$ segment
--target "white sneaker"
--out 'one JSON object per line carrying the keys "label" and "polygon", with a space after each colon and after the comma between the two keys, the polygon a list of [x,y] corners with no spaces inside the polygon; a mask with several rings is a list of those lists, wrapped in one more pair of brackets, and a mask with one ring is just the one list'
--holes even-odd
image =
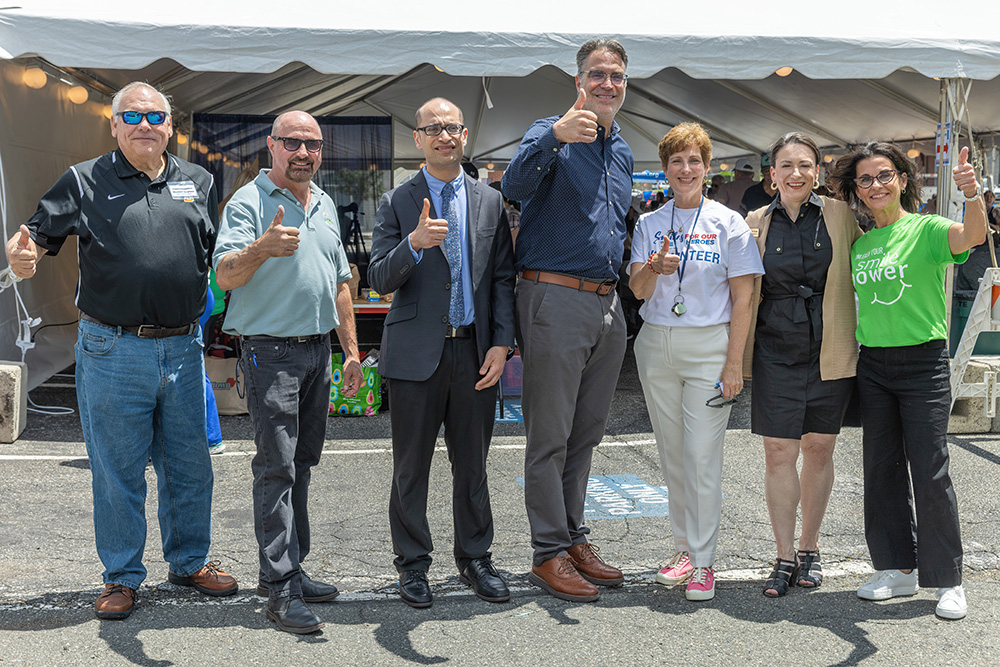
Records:
{"label": "white sneaker", "polygon": [[916,571],[912,571],[908,574],[898,570],[885,570],[875,572],[867,583],[858,589],[857,594],[859,598],[876,601],[890,599],[894,597],[915,595],[919,589]]}
{"label": "white sneaker", "polygon": [[958,620],[964,618],[967,613],[967,606],[963,586],[959,585],[954,587],[940,588],[938,591],[939,601],[935,612],[938,617],[951,620]]}

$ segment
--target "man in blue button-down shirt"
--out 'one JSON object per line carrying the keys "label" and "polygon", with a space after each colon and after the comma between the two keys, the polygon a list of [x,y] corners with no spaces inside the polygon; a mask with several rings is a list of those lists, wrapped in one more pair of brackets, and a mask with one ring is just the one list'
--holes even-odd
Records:
{"label": "man in blue button-down shirt", "polygon": [[482,599],[500,603],[509,599],[509,589],[493,565],[489,551],[494,534],[485,463],[493,429],[498,380],[514,340],[514,272],[510,233],[500,194],[462,173],[461,160],[468,137],[460,108],[440,97],[423,104],[416,114],[415,145],[425,154],[425,167],[411,180],[383,195],[377,212],[368,277],[379,293],[396,292],[385,322],[378,371],[389,380],[392,400],[393,472],[389,518],[402,601],[419,609],[433,604],[426,573],[431,563],[432,542],[426,516],[430,465],[439,430],[444,424],[444,437],[453,474],[454,555],[461,579]]}
{"label": "man in blue button-down shirt", "polygon": [[521,201],[522,213],[514,260],[520,276],[515,293],[520,348],[524,363],[522,404],[526,427],[525,497],[534,553],[530,581],[560,599],[585,602],[599,599],[598,585],[618,586],[624,580],[621,571],[604,563],[586,537],[590,529],[584,525],[584,503],[593,449],[602,439],[626,344],[625,321],[615,287],[624,252],[625,218],[631,199],[633,156],[614,119],[625,97],[627,54],[616,40],[589,40],[577,53],[577,100],[565,114],[536,121],[528,130],[502,180],[502,192],[508,199]]}

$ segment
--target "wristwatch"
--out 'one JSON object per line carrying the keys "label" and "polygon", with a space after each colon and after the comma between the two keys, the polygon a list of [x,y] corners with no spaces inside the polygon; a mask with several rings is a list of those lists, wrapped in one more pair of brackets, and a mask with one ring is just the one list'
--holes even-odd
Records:
{"label": "wristwatch", "polygon": [[970,202],[974,201],[978,199],[982,196],[983,190],[982,184],[977,181],[977,186],[976,193],[971,197],[967,196],[964,192],[962,193],[964,197],[966,202]]}

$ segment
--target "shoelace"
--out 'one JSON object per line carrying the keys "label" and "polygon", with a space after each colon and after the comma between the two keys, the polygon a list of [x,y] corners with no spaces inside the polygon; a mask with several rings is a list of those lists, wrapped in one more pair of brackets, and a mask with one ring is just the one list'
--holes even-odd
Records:
{"label": "shoelace", "polygon": [[491,575],[499,577],[499,573],[496,569],[491,559],[487,558],[482,558],[475,561],[482,568]]}
{"label": "shoelace", "polygon": [[568,557],[560,557],[560,563],[559,568],[557,571],[558,574],[568,574],[572,572],[577,572],[576,567],[572,563]]}
{"label": "shoelace", "polygon": [[698,584],[707,585],[709,574],[712,570],[712,568],[695,567],[690,582],[692,584]]}
{"label": "shoelace", "polygon": [[678,552],[673,558],[668,565],[668,569],[670,568],[679,569],[683,569],[689,562],[689,554],[686,552]]}
{"label": "shoelace", "polygon": [[206,570],[206,575],[218,575],[221,571],[221,561],[217,560],[207,562],[202,570]]}
{"label": "shoelace", "polygon": [[599,547],[588,542],[589,543],[584,543],[583,547],[581,551],[581,555],[585,561],[587,557],[588,553],[592,557],[602,562],[604,562],[602,558],[598,555]]}

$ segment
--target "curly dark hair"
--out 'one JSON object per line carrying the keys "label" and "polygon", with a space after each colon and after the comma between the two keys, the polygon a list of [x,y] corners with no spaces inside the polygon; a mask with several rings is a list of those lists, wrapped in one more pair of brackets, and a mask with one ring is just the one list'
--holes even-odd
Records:
{"label": "curly dark hair", "polygon": [[853,179],[857,177],[857,165],[862,160],[877,157],[889,158],[896,170],[906,175],[907,183],[901,194],[901,207],[908,212],[918,212],[921,202],[921,187],[915,163],[897,146],[883,142],[871,141],[853,149],[849,153],[838,159],[828,177],[828,184],[840,199],[846,202],[854,209],[870,217],[874,215],[857,195],[857,186]]}

